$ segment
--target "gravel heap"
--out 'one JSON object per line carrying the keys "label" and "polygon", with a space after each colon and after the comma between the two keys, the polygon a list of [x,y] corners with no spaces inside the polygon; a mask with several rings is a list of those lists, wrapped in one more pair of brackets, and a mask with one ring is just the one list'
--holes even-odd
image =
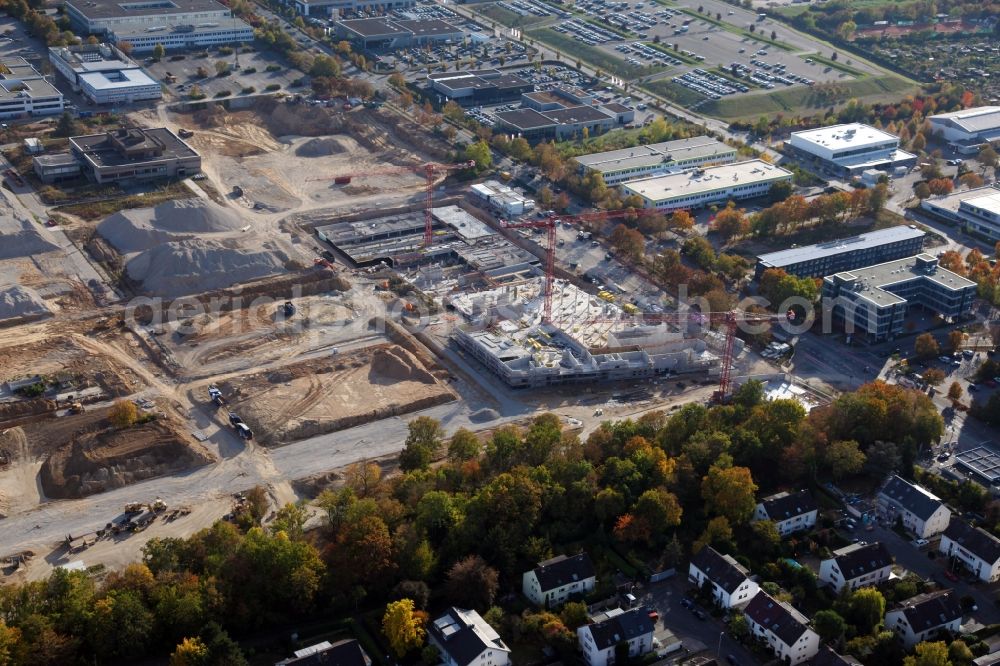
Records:
{"label": "gravel heap", "polygon": [[98,233],[120,252],[125,254],[147,250],[165,243],[196,238],[208,233],[229,233],[239,231],[244,225],[237,212],[199,198],[168,201],[153,208],[143,208],[121,211],[110,216],[98,225]]}
{"label": "gravel heap", "polygon": [[0,260],[28,256],[58,250],[58,246],[45,239],[36,223],[15,216],[14,208],[0,195]]}
{"label": "gravel heap", "polygon": [[227,288],[234,284],[252,281],[282,272],[290,258],[288,251],[280,243],[245,240],[209,240],[198,239],[164,243],[138,253],[127,261],[126,270],[129,277],[142,284],[144,291],[157,295],[171,297]]}
{"label": "gravel heap", "polygon": [[0,321],[25,317],[34,317],[52,314],[42,298],[32,289],[19,285],[0,286]]}

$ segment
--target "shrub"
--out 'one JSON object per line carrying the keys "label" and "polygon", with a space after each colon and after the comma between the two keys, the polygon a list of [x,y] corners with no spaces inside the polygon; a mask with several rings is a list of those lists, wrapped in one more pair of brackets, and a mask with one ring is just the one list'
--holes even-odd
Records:
{"label": "shrub", "polygon": [[241,91],[241,94],[252,94],[256,92],[256,88],[253,86],[246,86],[248,87],[244,87]]}
{"label": "shrub", "polygon": [[282,66],[275,64],[269,64],[265,69],[266,72],[277,72],[282,70]]}
{"label": "shrub", "polygon": [[117,400],[109,411],[109,419],[116,428],[122,429],[127,428],[135,424],[138,420],[139,416],[138,409],[132,401],[128,400]]}
{"label": "shrub", "polygon": [[233,93],[229,90],[224,90],[217,92],[214,96],[214,98],[222,98],[230,96]]}
{"label": "shrub", "polygon": [[280,84],[274,83],[275,84],[270,84],[264,89],[267,91],[275,91],[280,90],[281,86]]}
{"label": "shrub", "polygon": [[20,388],[15,392],[28,398],[32,398],[40,396],[45,390],[45,384],[42,382],[36,382],[36,383]]}
{"label": "shrub", "polygon": [[247,74],[252,74],[257,72],[258,71],[256,67],[249,67],[242,70],[242,73]]}

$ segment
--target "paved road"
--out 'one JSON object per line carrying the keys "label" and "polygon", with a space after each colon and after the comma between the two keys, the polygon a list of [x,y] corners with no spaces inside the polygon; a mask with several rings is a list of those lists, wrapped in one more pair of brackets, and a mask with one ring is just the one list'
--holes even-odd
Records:
{"label": "paved road", "polygon": [[645,590],[641,602],[654,608],[659,612],[662,624],[673,632],[692,652],[703,649],[710,655],[720,659],[720,663],[730,654],[735,656],[739,664],[746,666],[759,663],[752,653],[727,634],[725,625],[719,620],[708,616],[706,620],[700,620],[690,611],[681,606],[680,600],[691,590],[692,586],[687,580],[685,572],[681,572],[673,578],[663,582],[649,585]]}

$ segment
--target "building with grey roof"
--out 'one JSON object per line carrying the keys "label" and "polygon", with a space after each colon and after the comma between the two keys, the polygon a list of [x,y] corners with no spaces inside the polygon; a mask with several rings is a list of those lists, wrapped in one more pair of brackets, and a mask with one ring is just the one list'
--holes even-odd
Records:
{"label": "building with grey roof", "polygon": [[100,134],[71,137],[69,141],[72,154],[81,163],[83,173],[97,183],[136,181],[163,178],[183,178],[199,172],[201,167],[201,158],[196,152],[168,128],[120,128]]}
{"label": "building with grey roof", "polygon": [[276,662],[275,666],[371,666],[372,661],[356,639],[348,639],[332,644],[328,641],[323,641],[317,644],[295,651],[294,657]]}
{"label": "building with grey roof", "polygon": [[596,582],[596,574],[592,561],[585,552],[572,556],[560,555],[540,563],[533,569],[524,573],[522,577],[522,592],[535,604],[543,608],[554,608],[573,598],[582,597],[594,589]]}
{"label": "building with grey roof", "polygon": [[622,190],[625,195],[637,195],[643,200],[645,208],[664,211],[699,208],[710,204],[752,198],[767,195],[775,183],[792,181],[792,172],[758,159],[754,159],[735,163],[695,168],[681,172],[629,181],[622,184]]}
{"label": "building with grey roof", "polygon": [[380,0],[376,2],[372,0],[294,0],[290,3],[297,14],[308,17],[325,16],[337,17],[349,13],[372,10],[388,12],[412,7],[416,4],[415,0]]}
{"label": "building with grey roof", "polygon": [[975,527],[957,518],[953,518],[941,538],[939,551],[949,557],[956,558],[971,572],[984,582],[991,583],[1000,580],[1000,539],[980,528]]}
{"label": "building with grey roof", "polygon": [[977,284],[939,266],[937,258],[927,254],[919,255],[825,276],[822,289],[825,307],[829,308],[835,320],[847,334],[871,342],[890,340],[903,333],[908,307],[915,306],[944,318],[951,319],[970,313],[977,291]]}
{"label": "building with grey roof", "polygon": [[993,186],[985,186],[938,197],[930,198],[921,202],[921,208],[932,215],[949,222],[961,225],[969,232],[992,241],[1000,241],[1000,188]]}
{"label": "building with grey roof", "polygon": [[688,576],[689,581],[701,587],[707,584],[711,587],[713,598],[718,605],[726,609],[745,606],[756,595],[759,588],[756,582],[752,581],[748,570],[729,555],[723,555],[710,546],[705,546],[690,560]]}
{"label": "building with grey roof", "polygon": [[370,49],[395,49],[449,41],[456,42],[461,41],[464,35],[461,29],[441,19],[424,19],[412,20],[387,17],[348,19],[338,21],[336,25],[336,33],[339,38],[347,40],[363,48]]}
{"label": "building with grey roof", "polygon": [[769,520],[773,522],[779,534],[783,537],[796,532],[810,529],[815,526],[818,514],[818,505],[809,491],[803,490],[791,493],[787,492],[781,492],[764,498],[757,504],[753,520]]}
{"label": "building with grey roof", "polygon": [[828,585],[838,594],[845,589],[854,590],[864,587],[876,586],[888,580],[891,573],[892,557],[887,548],[879,542],[868,544],[852,544],[833,552],[834,556],[821,562],[819,574],[820,581]]}
{"label": "building with grey roof", "polygon": [[690,168],[712,164],[729,164],[736,160],[736,149],[711,137],[701,136],[679,140],[668,141],[574,157],[582,176],[590,172],[601,174],[606,185],[616,185],[631,180],[680,171]]}
{"label": "building with grey roof", "polygon": [[580,105],[541,112],[531,108],[521,108],[494,114],[497,128],[503,131],[517,134],[530,141],[554,139],[563,139],[582,135],[585,131],[590,137],[607,131],[618,125],[618,115],[604,110],[598,106]]}
{"label": "building with grey roof", "polygon": [[863,666],[859,660],[850,655],[840,655],[828,646],[823,646],[812,660],[809,666]]}
{"label": "building with grey roof", "polygon": [[1000,141],[1000,106],[982,106],[928,116],[932,129],[936,132],[941,132],[943,136],[950,144],[961,152],[968,154],[977,152],[983,144]]}
{"label": "building with grey roof", "polygon": [[81,164],[72,153],[66,152],[50,153],[35,155],[32,159],[33,170],[43,183],[54,183],[79,177],[81,173]]}
{"label": "building with grey roof", "polygon": [[759,280],[765,270],[777,268],[797,277],[822,277],[836,273],[912,256],[920,253],[926,233],[912,225],[903,225],[872,231],[856,236],[758,255],[755,270],[755,279]]}
{"label": "building with grey roof", "polygon": [[152,51],[158,43],[168,50],[247,42],[253,40],[253,29],[246,23],[233,15],[229,8],[215,0],[176,0],[117,2],[113,0],[66,0],[65,11],[76,31],[85,34],[104,35],[110,43],[129,42],[135,53]]}
{"label": "building with grey roof", "polygon": [[427,628],[428,642],[438,648],[443,663],[449,666],[470,666],[474,664],[489,664],[493,666],[509,666],[511,650],[505,644],[496,631],[475,611],[451,607],[444,614],[433,621]]}
{"label": "building with grey roof", "polygon": [[820,642],[818,634],[810,628],[808,619],[789,604],[776,600],[765,592],[759,591],[743,611],[752,634],[766,642],[778,658],[793,666],[813,658],[819,652]]}
{"label": "building with grey roof", "polygon": [[36,117],[61,113],[64,108],[64,99],[61,92],[22,57],[9,57],[0,61],[0,118],[5,119]]}
{"label": "building with grey roof", "polygon": [[616,609],[607,612],[604,619],[578,628],[578,640],[587,666],[607,666],[614,664],[616,646],[624,641],[628,646],[628,654],[630,658],[638,658],[652,651],[653,645],[654,624],[649,615],[649,610],[643,607],[628,610]]}
{"label": "building with grey roof", "polygon": [[921,486],[909,482],[894,474],[882,488],[876,498],[876,502],[879,513],[883,519],[893,521],[900,520],[903,526],[920,538],[927,538],[945,531],[950,521],[951,511],[939,498]]}
{"label": "building with grey roof", "polygon": [[886,613],[885,626],[899,635],[907,649],[911,649],[918,643],[932,639],[946,632],[953,634],[958,633],[962,619],[962,611],[958,596],[953,590],[941,590],[911,597]]}
{"label": "building with grey roof", "polygon": [[1000,454],[993,449],[985,446],[979,446],[956,454],[956,465],[975,475],[985,486],[1000,486]]}
{"label": "building with grey roof", "polygon": [[427,78],[431,89],[442,101],[446,99],[455,101],[460,104],[471,106],[493,104],[521,99],[523,95],[533,90],[534,85],[518,76],[504,73],[494,69],[486,70],[468,70],[430,73]]}
{"label": "building with grey roof", "polygon": [[138,101],[160,99],[162,95],[161,85],[142,68],[112,44],[84,44],[73,46],[49,47],[49,62],[71,85],[74,91],[80,92],[95,104],[130,103]]}

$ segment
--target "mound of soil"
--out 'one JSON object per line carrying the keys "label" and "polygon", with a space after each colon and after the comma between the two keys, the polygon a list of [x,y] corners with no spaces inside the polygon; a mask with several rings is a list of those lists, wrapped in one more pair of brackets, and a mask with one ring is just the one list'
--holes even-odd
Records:
{"label": "mound of soil", "polygon": [[339,140],[333,137],[326,137],[312,139],[297,147],[295,151],[295,156],[310,158],[327,156],[346,152],[345,147],[341,144]]}
{"label": "mound of soil", "polygon": [[51,311],[37,292],[32,289],[19,285],[0,286],[0,321],[27,317],[34,318],[51,315]]}
{"label": "mound of soil", "polygon": [[40,469],[40,480],[46,496],[53,498],[75,498],[122,487],[135,482],[200,466],[212,461],[211,455],[198,445],[187,441],[164,421],[156,421],[122,430],[107,428],[80,433],[71,441],[50,454]]}
{"label": "mound of soil", "polygon": [[16,210],[0,195],[0,259],[5,259],[28,256],[58,250],[57,246],[43,237],[35,224],[18,216]]}
{"label": "mound of soil", "polygon": [[142,285],[145,292],[163,296],[177,296],[227,288],[233,285],[274,275],[284,271],[291,260],[287,248],[276,242],[261,242],[248,239],[244,241],[228,240],[191,240],[166,243],[146,250],[132,257],[126,264],[128,276]]}
{"label": "mound of soil", "polygon": [[475,423],[482,423],[492,421],[499,418],[499,414],[495,409],[483,408],[469,415],[469,420]]}
{"label": "mound of soil", "polygon": [[238,231],[244,224],[235,211],[199,198],[168,201],[155,207],[126,210],[111,215],[98,225],[98,233],[122,253],[140,252],[164,243],[198,237],[206,233],[222,233]]}
{"label": "mound of soil", "polygon": [[414,381],[426,384],[435,384],[435,378],[423,368],[419,366],[413,356],[401,348],[383,348],[377,350],[372,354],[371,363],[371,373],[396,381]]}

